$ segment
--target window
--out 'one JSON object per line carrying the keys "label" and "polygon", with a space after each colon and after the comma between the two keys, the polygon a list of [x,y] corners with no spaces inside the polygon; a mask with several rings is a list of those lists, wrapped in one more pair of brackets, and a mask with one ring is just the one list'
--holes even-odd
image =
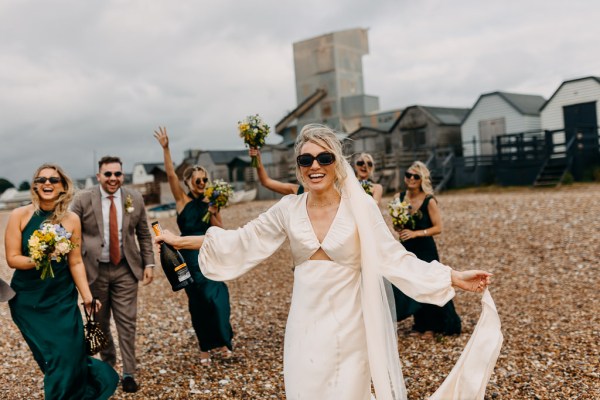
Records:
{"label": "window", "polygon": [[426,145],[426,135],[424,129],[418,129],[414,130],[409,130],[402,132],[402,140],[404,149],[407,150],[418,148]]}

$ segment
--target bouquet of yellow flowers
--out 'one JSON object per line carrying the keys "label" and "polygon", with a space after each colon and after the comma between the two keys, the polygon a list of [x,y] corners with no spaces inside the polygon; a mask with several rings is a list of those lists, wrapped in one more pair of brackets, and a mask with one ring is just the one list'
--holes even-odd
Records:
{"label": "bouquet of yellow flowers", "polygon": [[411,213],[412,207],[407,201],[402,201],[398,198],[394,198],[388,205],[389,212],[392,218],[392,222],[395,228],[405,228],[409,223],[414,230],[415,223],[415,219]]}
{"label": "bouquet of yellow flowers", "polygon": [[[264,123],[258,114],[246,117],[244,120],[238,122],[238,128],[240,136],[249,147],[258,148],[262,147],[265,143],[265,139],[271,128],[265,123]],[[258,167],[258,160],[256,156],[253,156],[251,162],[251,166],[255,168]]]}
{"label": "bouquet of yellow flowers", "polygon": [[[226,206],[230,198],[233,194],[233,190],[230,184],[220,179],[216,179],[205,188],[204,193],[205,198],[208,199],[209,206],[215,206],[220,209],[222,207]],[[209,210],[203,218],[203,222],[209,223],[211,214]]]}
{"label": "bouquet of yellow flowers", "polygon": [[28,248],[30,256],[35,264],[37,270],[41,270],[41,278],[42,280],[49,276],[54,279],[54,274],[51,263],[53,261],[60,262],[62,258],[68,254],[75,246],[70,240],[72,234],[65,230],[65,228],[58,224],[51,224],[46,222],[41,224],[40,228],[32,233],[28,241]]}
{"label": "bouquet of yellow flowers", "polygon": [[373,185],[371,181],[369,180],[360,180],[359,182],[361,185],[363,189],[368,195],[373,196]]}

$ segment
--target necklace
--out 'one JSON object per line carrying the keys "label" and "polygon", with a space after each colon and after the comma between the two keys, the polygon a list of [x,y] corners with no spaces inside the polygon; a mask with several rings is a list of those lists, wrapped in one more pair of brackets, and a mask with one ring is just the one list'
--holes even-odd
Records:
{"label": "necklace", "polygon": [[313,203],[308,205],[311,207],[325,207],[330,206],[337,203],[333,202],[329,202],[327,203]]}
{"label": "necklace", "polygon": [[309,207],[314,207],[321,208],[339,204],[339,198],[338,198],[331,200],[322,202],[318,202],[310,201],[308,204]]}

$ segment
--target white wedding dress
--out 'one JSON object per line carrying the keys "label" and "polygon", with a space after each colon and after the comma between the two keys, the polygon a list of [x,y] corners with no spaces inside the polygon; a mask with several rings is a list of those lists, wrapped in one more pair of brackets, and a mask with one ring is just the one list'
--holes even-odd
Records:
{"label": "white wedding dress", "polygon": [[[285,197],[263,214],[238,230],[224,230],[214,226],[209,229],[199,255],[200,268],[206,277],[213,280],[229,280],[237,278],[270,256],[289,238],[295,267],[293,293],[284,340],[284,378],[287,398],[291,400],[302,399],[311,400],[320,399],[369,400],[371,396],[371,381],[374,370],[370,367],[369,346],[366,334],[369,328],[363,314],[363,277],[361,273],[361,246],[357,226],[347,196],[343,196],[335,218],[323,242],[319,243],[309,219],[306,206],[307,193],[299,196],[291,195]],[[418,259],[393,238],[385,221],[381,218],[370,227],[377,242],[381,275],[417,301],[443,305],[455,295],[451,285],[450,268],[437,262],[427,263]],[[402,387],[391,391],[391,396],[377,394],[379,398],[403,399],[406,395],[402,382]],[[332,261],[309,259],[321,247]]]}

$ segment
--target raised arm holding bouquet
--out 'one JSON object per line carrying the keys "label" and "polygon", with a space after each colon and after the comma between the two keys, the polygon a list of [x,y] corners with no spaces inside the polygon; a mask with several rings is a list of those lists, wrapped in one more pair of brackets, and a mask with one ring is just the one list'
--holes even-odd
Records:
{"label": "raised arm holding bouquet", "polygon": [[[244,118],[246,119],[238,122],[238,129],[241,137],[243,138],[245,143],[251,148],[261,148],[265,143],[265,139],[271,129],[261,118],[258,114]],[[251,156],[251,164],[254,168],[258,167],[258,160],[256,156]]]}

